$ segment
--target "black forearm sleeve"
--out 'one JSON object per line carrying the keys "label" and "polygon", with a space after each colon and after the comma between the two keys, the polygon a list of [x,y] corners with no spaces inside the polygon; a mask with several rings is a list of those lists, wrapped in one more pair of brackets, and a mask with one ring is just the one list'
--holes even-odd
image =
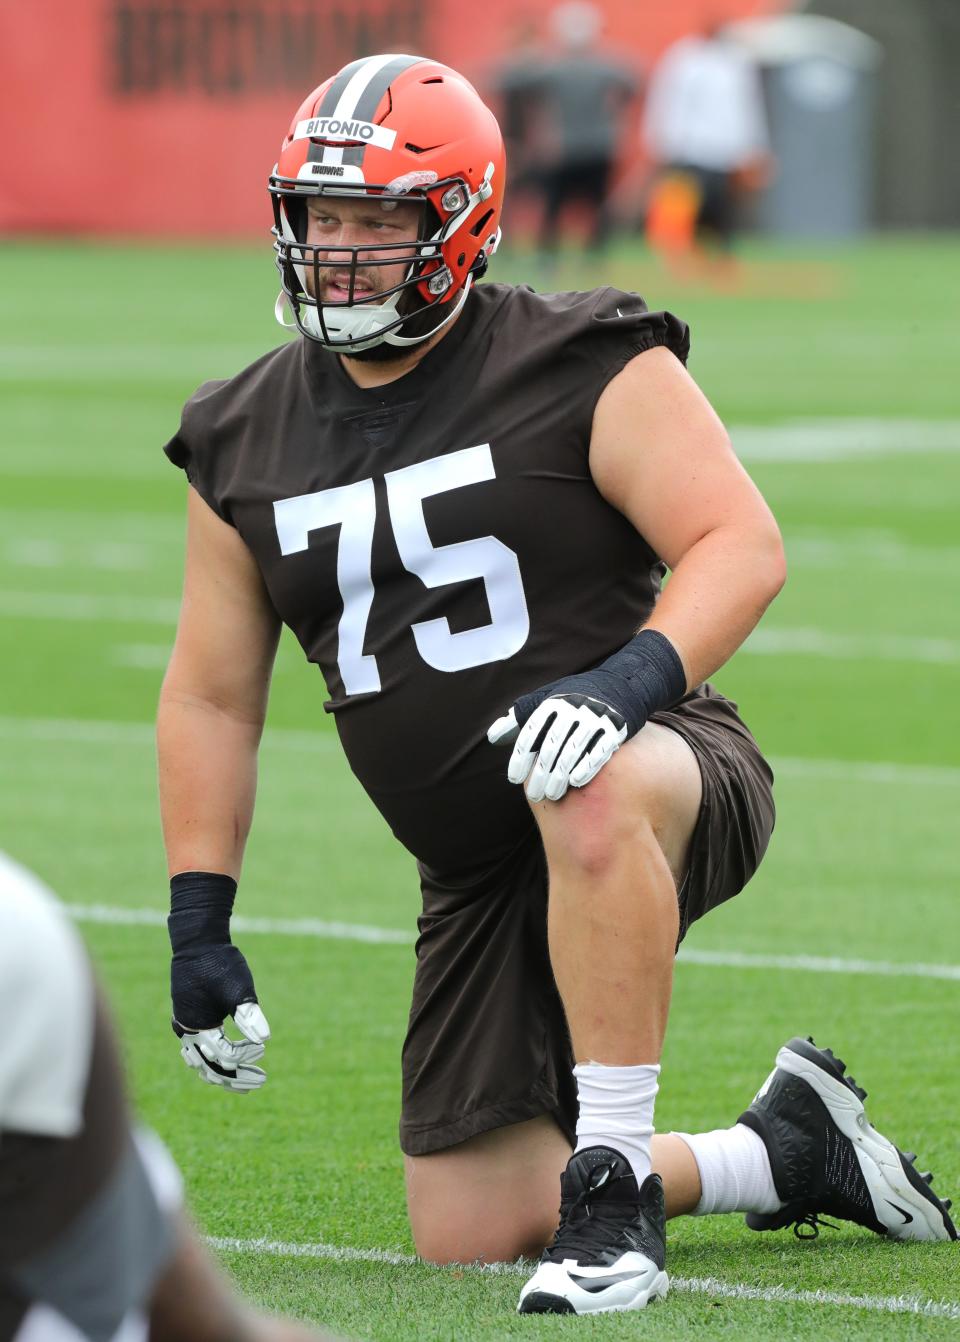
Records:
{"label": "black forearm sleeve", "polygon": [[171,909],[168,919],[168,931],[174,953],[191,952],[208,945],[230,942],[229,924],[237,889],[237,882],[227,875],[192,871],[175,875],[170,881]]}
{"label": "black forearm sleeve", "polygon": [[581,695],[609,706],[626,723],[628,739],[637,733],[652,714],[677,702],[686,693],[686,675],[679,655],[669,640],[657,630],[643,629],[627,645],[613,654],[597,668],[558,680],[518,699],[514,707],[517,720],[521,726],[545,699],[565,695]]}
{"label": "black forearm sleeve", "polygon": [[216,1027],[242,1003],[258,1001],[252,976],[243,954],[231,943],[230,921],[237,885],[230,876],[205,872],[184,872],[171,878],[171,911],[168,918],[168,927],[173,954],[171,966],[171,990],[174,1018],[184,1028],[196,1030]]}

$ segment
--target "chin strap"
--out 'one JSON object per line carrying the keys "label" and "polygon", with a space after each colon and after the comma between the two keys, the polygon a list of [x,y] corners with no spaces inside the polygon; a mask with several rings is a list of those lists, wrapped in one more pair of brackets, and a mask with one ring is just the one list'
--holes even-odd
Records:
{"label": "chin strap", "polygon": [[[347,355],[384,343],[403,348],[422,343],[450,324],[460,312],[472,287],[474,278],[472,274],[467,277],[460,295],[444,319],[426,333],[413,337],[405,337],[396,332],[382,333],[382,327],[396,320],[398,316],[394,300],[364,309],[354,308],[324,307],[320,309],[304,304],[298,321],[292,300],[284,291],[277,296],[274,313],[277,322],[287,331],[299,330],[335,352]],[[327,343],[320,321],[321,312],[329,335],[344,335],[348,337],[335,344]],[[292,313],[293,321],[286,320]]]}
{"label": "chin strap", "polygon": [[429,331],[423,335],[415,337],[404,337],[396,332],[390,332],[383,336],[383,342],[400,347],[416,345],[430,338],[438,332],[448,326],[461,311],[473,284],[473,274],[468,274],[460,295],[447,316]]}
{"label": "chin strap", "polygon": [[298,329],[295,319],[290,321],[286,320],[287,315],[293,316],[293,310],[292,305],[285,292],[280,291],[275,302],[274,313],[275,319],[284,330],[291,331]]}

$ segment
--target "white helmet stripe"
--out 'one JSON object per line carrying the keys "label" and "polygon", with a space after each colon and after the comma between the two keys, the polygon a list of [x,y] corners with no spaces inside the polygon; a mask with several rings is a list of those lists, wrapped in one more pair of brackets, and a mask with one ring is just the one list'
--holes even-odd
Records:
{"label": "white helmet stripe", "polygon": [[[375,82],[380,83],[377,77],[394,62],[405,62],[412,63],[418,58],[389,53],[370,57],[362,63],[347,83],[331,115],[332,119],[351,120],[358,116],[358,105]],[[325,145],[320,162],[326,165],[337,165],[342,164],[345,146]],[[375,109],[397,70],[391,72],[391,79],[387,81],[385,86],[376,91],[376,102],[370,115]]]}

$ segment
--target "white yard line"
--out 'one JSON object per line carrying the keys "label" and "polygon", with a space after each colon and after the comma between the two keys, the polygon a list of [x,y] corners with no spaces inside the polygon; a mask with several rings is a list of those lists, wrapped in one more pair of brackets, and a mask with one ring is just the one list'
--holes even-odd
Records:
{"label": "white yard line", "polygon": [[[0,739],[88,745],[111,745],[154,748],[155,730],[152,724],[106,720],[0,717]],[[341,750],[334,734],[271,727],[264,734],[264,746],[317,754]]]}
{"label": "white yard line", "polygon": [[[704,950],[680,947],[678,963],[709,967],[895,977],[907,977],[960,981],[960,965],[913,962],[898,962],[803,955],[792,956]],[[413,931],[314,919],[272,919],[233,914],[231,928],[240,933],[345,940],[373,944],[412,945],[417,937]],[[166,914],[159,908],[70,904],[64,905],[75,921],[122,926],[166,926]]]}
{"label": "white yard line", "polygon": [[[915,1296],[878,1296],[826,1291],[796,1290],[782,1286],[758,1287],[712,1278],[685,1277],[670,1274],[671,1290],[682,1293],[710,1295],[730,1299],[852,1308],[882,1313],[916,1315],[960,1320],[960,1303],[933,1300]],[[319,1243],[305,1243],[208,1237],[207,1244],[220,1253],[246,1253],[347,1262],[366,1262],[401,1267],[427,1266],[414,1256],[398,1252]],[[466,1265],[464,1270],[490,1275],[527,1276],[532,1268],[526,1263],[494,1263],[486,1265]]]}
{"label": "white yard line", "polygon": [[164,671],[170,661],[171,651],[171,643],[159,644],[142,643],[113,645],[108,649],[111,664],[129,669],[156,672]]}
{"label": "white yard line", "polygon": [[796,1290],[782,1286],[756,1287],[738,1283],[731,1283],[712,1278],[688,1278],[680,1276],[670,1276],[670,1284],[673,1289],[682,1292],[721,1296],[725,1298],[854,1308],[882,1313],[919,1315],[960,1320],[960,1303],[934,1300],[913,1296],[874,1296],[825,1291]]}
{"label": "white yard line", "polygon": [[[921,453],[960,454],[960,421],[906,418],[878,419],[852,417],[798,419],[769,424],[732,424],[727,427],[738,455],[745,461],[813,463],[915,455]],[[101,378],[112,382],[133,372],[139,377],[167,381],[173,376],[188,376],[200,361],[212,378],[218,366],[228,377],[252,357],[243,347],[195,352],[189,347],[154,346],[150,347],[102,346],[83,351],[75,345],[58,349],[0,345],[0,381],[34,379],[48,382],[52,375],[65,379],[81,378],[86,382]],[[33,443],[6,454],[0,467],[2,474],[90,474],[90,459],[50,444],[39,449]],[[123,451],[98,453],[97,464],[113,473],[131,474],[137,467],[150,474],[157,474],[158,450],[135,452]]]}
{"label": "white yard line", "polygon": [[[5,537],[4,560],[9,567],[75,573],[80,569],[128,572],[135,570],[163,575],[170,572],[170,556],[181,552],[183,527],[178,516],[161,533],[154,518],[147,517],[142,535],[150,536],[149,544],[135,538],[105,542],[96,539],[106,520],[102,515],[88,515],[81,526],[57,516],[56,523],[29,515],[26,522],[10,510],[0,509],[0,533]],[[785,539],[790,567],[827,570],[859,568],[874,572],[880,567],[914,575],[922,573],[946,578],[960,566],[960,547],[914,545],[897,535],[854,528],[842,533],[790,532]],[[130,515],[123,515],[124,530],[131,533]],[[116,518],[110,515],[109,525],[116,528]]]}
{"label": "white yard line", "polygon": [[861,959],[805,955],[787,956],[745,953],[733,951],[713,951],[681,947],[678,953],[678,962],[706,966],[751,969],[797,971],[851,975],[873,975],[885,977],[910,977],[940,979],[960,982],[960,965],[907,962],[876,961]]}
{"label": "white yard line", "polygon": [[951,665],[960,662],[960,640],[925,636],[873,634],[840,634],[815,628],[787,628],[774,626],[760,626],[751,634],[741,649],[741,653],[765,655],[797,655],[846,660],[865,658],[872,660]]}
{"label": "white yard line", "polygon": [[103,344],[99,342],[85,348],[78,344],[5,344],[1,346],[0,381],[49,381],[81,379],[85,382],[100,379],[115,383],[134,373],[140,380],[165,381],[174,377],[195,376],[194,369],[202,367],[207,377],[229,376],[263,352],[248,345],[214,346],[139,343]]}
{"label": "white yard line", "polygon": [[[272,919],[233,914],[230,921],[231,929],[246,934],[263,934],[353,941],[374,944],[413,945],[417,935],[411,931],[314,919]],[[72,918],[79,922],[124,926],[149,926],[166,927],[166,912],[154,908],[80,904],[66,903],[65,907]]]}
{"label": "white yard line", "polygon": [[179,614],[180,602],[177,598],[141,598],[83,593],[65,593],[38,591],[0,590],[0,615],[10,618],[156,624],[175,627]]}
{"label": "white yard line", "polygon": [[824,782],[861,783],[903,786],[960,787],[960,768],[945,766],[906,765],[894,763],[772,756],[770,762],[778,777]]}
{"label": "white yard line", "polygon": [[915,577],[920,572],[948,578],[960,569],[960,548],[953,546],[925,546],[906,541],[895,533],[852,528],[828,533],[813,531],[788,531],[785,539],[789,566],[816,569],[847,569],[858,567],[875,572],[878,567],[893,568],[900,573],[908,573]]}
{"label": "white yard line", "polygon": [[798,462],[844,461],[926,453],[960,454],[960,422],[907,419],[851,419],[798,420],[769,425],[730,425],[729,432],[738,455],[743,461]]}
{"label": "white yard line", "polygon": [[[960,787],[960,768],[946,765],[914,765],[897,763],[773,756],[770,761],[778,776],[802,780],[876,784],[903,786]],[[110,745],[153,748],[154,742],[153,724],[96,719],[0,717],[0,739],[29,742],[48,742],[67,745]],[[320,754],[341,751],[334,734],[287,728],[267,728],[263,740],[265,748]]]}
{"label": "white yard line", "polygon": [[[740,650],[741,655],[794,655],[846,660],[865,659],[930,664],[953,665],[960,663],[960,640],[923,635],[846,634],[816,628],[763,626],[754,631]],[[131,624],[159,624],[173,629],[179,617],[179,599],[162,597],[140,598],[100,594],[13,590],[2,590],[0,594],[0,615],[8,618]]]}
{"label": "white yard line", "polygon": [[67,570],[74,573],[81,569],[103,570],[127,573],[136,570],[145,570],[151,567],[151,553],[145,545],[121,541],[105,542],[86,539],[79,544],[70,544],[43,536],[29,536],[18,539],[10,538],[6,546],[6,561],[16,567]]}

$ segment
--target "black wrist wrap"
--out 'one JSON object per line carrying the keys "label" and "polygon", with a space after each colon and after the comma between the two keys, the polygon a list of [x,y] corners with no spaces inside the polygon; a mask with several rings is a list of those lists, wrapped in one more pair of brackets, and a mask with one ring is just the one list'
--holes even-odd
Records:
{"label": "black wrist wrap", "polygon": [[546,698],[562,696],[583,696],[607,705],[620,715],[626,725],[628,738],[636,734],[652,714],[677,702],[686,693],[686,677],[681,660],[670,640],[657,630],[643,629],[627,644],[608,658],[597,668],[561,679],[517,700],[515,707],[518,723],[522,724]]}
{"label": "black wrist wrap", "polygon": [[185,872],[174,876],[170,881],[171,909],[168,919],[168,930],[174,954],[195,952],[206,946],[231,943],[229,925],[237,888],[237,882],[229,876],[205,872]]}
{"label": "black wrist wrap", "polygon": [[230,919],[237,887],[236,882],[227,875],[203,872],[184,872],[171,879],[171,911],[168,918],[168,928],[173,954],[171,966],[171,990],[175,1022],[191,1031],[216,1027],[242,1003],[258,1001],[249,967],[241,952],[230,941]]}

